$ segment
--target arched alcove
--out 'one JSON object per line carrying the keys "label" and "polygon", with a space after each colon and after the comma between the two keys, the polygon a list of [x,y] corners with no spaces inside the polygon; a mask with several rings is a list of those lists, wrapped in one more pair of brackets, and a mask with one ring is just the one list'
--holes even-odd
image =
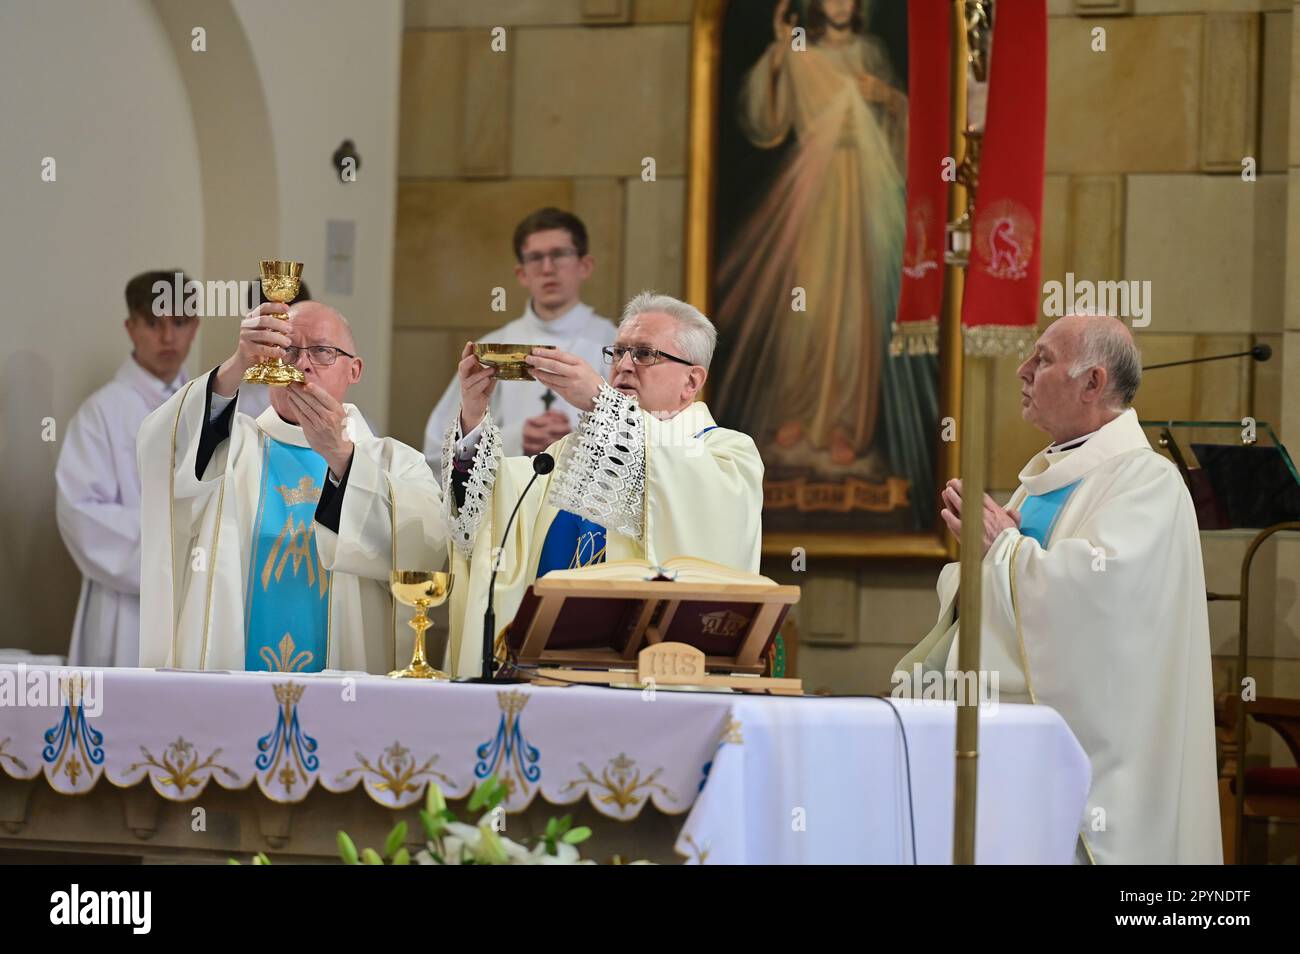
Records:
{"label": "arched alcove", "polygon": [[[150,0],[168,36],[191,106],[199,157],[203,214],[203,258],[200,277],[220,280],[255,279],[257,263],[253,249],[275,247],[279,236],[279,195],[270,112],[251,46],[231,0]],[[235,330],[209,326],[199,340],[196,367],[205,368],[217,363],[230,352]],[[195,30],[201,28],[204,51],[196,50]]]}

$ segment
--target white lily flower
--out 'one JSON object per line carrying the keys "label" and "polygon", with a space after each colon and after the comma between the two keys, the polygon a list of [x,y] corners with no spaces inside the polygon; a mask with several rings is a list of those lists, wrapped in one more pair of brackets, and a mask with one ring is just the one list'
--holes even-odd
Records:
{"label": "white lily flower", "polygon": [[502,838],[501,841],[504,848],[510,864],[533,864],[532,855],[529,849],[518,843],[506,838]]}
{"label": "white lily flower", "polygon": [[557,854],[553,855],[547,853],[545,843],[539,843],[533,851],[534,863],[541,865],[569,865],[581,863],[578,849],[574,846],[560,841],[556,847]]}
{"label": "white lily flower", "polygon": [[445,829],[448,835],[454,837],[471,848],[477,846],[481,836],[478,827],[455,821],[446,822]]}
{"label": "white lily flower", "polygon": [[493,827],[489,819],[485,818],[478,825],[479,840],[473,851],[474,859],[481,864],[508,864],[509,858],[500,836]]}

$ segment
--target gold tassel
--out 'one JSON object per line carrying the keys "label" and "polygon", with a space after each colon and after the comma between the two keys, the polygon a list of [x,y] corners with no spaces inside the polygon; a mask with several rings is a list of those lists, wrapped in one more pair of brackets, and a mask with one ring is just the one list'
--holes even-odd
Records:
{"label": "gold tassel", "polygon": [[963,328],[964,351],[967,356],[992,357],[1022,356],[1032,349],[1037,336],[1037,328],[1033,326],[1015,326],[986,325]]}
{"label": "gold tassel", "polygon": [[892,336],[889,349],[891,356],[900,356],[905,354],[910,356],[938,354],[938,319],[926,320],[892,324]]}

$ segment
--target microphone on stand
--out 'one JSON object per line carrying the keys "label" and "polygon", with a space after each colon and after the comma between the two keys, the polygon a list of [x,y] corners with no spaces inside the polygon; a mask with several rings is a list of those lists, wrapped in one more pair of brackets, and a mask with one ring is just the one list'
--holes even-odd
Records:
{"label": "microphone on stand", "polygon": [[1270,345],[1261,343],[1256,345],[1247,351],[1192,359],[1187,359],[1144,366],[1142,370],[1146,371],[1170,367],[1248,356],[1259,362],[1267,361],[1271,358],[1272,350]]}
{"label": "microphone on stand", "polygon": [[534,473],[513,508],[502,535],[501,543],[493,557],[493,565],[483,623],[483,638],[481,671],[479,677],[468,681],[479,683],[487,683],[494,682],[493,674],[495,666],[494,653],[495,624],[494,601],[495,582],[499,568],[500,557],[514,520],[521,504],[538,477],[549,473],[554,469],[555,461],[551,455],[544,452],[533,457],[532,464]]}

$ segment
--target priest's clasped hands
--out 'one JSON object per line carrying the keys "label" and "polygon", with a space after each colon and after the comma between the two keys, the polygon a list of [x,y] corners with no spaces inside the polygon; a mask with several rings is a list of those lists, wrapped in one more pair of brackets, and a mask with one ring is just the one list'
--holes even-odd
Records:
{"label": "priest's clasped hands", "polygon": [[[987,554],[993,542],[1006,528],[1020,528],[1020,512],[1010,511],[995,503],[989,495],[985,494],[983,500],[983,527],[982,544],[983,554]],[[962,500],[961,480],[955,478],[948,481],[940,496],[946,505],[940,515],[952,533],[960,540],[962,524]]]}
{"label": "priest's clasped hands", "polygon": [[[580,411],[591,411],[595,405],[595,399],[605,378],[577,355],[555,349],[540,349],[526,358],[535,379],[550,389]],[[466,433],[476,427],[486,412],[495,386],[495,369],[480,364],[475,356],[473,342],[466,342],[457,370],[461,386],[461,432]]]}
{"label": "priest's clasped hands", "polygon": [[330,470],[339,480],[346,473],[351,462],[354,446],[348,436],[347,415],[344,406],[319,386],[309,381],[303,384],[291,384],[286,389],[286,398],[296,412],[298,422],[309,445],[327,461]]}

